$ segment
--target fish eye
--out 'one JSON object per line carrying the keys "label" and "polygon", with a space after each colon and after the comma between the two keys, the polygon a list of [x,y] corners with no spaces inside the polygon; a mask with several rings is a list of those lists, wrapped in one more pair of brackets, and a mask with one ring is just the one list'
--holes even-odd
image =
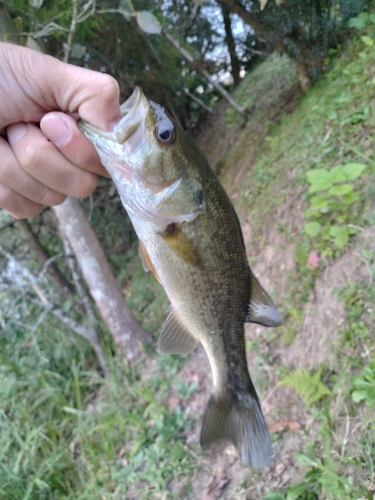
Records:
{"label": "fish eye", "polygon": [[157,138],[159,142],[166,144],[171,144],[175,141],[175,137],[176,138],[174,129],[167,128],[157,127],[156,132],[156,138]]}

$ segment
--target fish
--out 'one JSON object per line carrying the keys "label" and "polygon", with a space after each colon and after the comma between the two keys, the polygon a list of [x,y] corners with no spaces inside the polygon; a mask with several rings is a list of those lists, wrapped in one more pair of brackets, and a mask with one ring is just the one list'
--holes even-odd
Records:
{"label": "fish", "polygon": [[147,99],[140,88],[136,87],[133,93],[121,106],[123,117],[111,131],[102,130],[81,119],[78,127],[94,145],[104,166],[113,180],[139,240],[139,252],[145,271],[151,271],[164,289],[171,303],[158,343],[160,353],[178,354],[191,352],[201,343],[208,357],[213,377],[213,390],[203,417],[200,442],[204,449],[217,441],[229,441],[235,446],[242,464],[257,469],[268,467],[272,462],[272,445],[257,393],[249,374],[246,358],[244,331],[244,322],[251,322],[270,327],[281,326],[282,319],[274,303],[250,269],[239,219],[229,198],[205,156],[182,128],[175,124],[162,106]]}

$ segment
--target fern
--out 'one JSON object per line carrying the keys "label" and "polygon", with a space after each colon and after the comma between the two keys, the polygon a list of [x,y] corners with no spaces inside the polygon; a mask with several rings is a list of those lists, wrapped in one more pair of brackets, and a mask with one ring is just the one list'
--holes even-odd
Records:
{"label": "fern", "polygon": [[317,402],[326,395],[330,395],[332,393],[325,384],[321,380],[321,367],[312,376],[307,369],[304,368],[300,370],[295,370],[285,377],[279,384],[288,386],[295,390],[302,398],[308,407]]}
{"label": "fern", "polygon": [[352,394],[352,398],[354,402],[358,402],[364,400],[368,406],[374,406],[375,402],[375,359],[372,359],[367,367],[364,368],[361,375],[353,378],[353,385],[355,389]]}

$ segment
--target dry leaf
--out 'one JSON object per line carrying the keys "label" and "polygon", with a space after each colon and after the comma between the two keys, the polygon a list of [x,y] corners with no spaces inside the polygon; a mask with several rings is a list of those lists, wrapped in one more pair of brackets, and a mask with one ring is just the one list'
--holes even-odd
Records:
{"label": "dry leaf", "polygon": [[296,421],[280,420],[276,422],[275,422],[268,427],[269,432],[271,433],[280,432],[284,430],[290,430],[294,432],[297,432],[301,430],[301,425]]}

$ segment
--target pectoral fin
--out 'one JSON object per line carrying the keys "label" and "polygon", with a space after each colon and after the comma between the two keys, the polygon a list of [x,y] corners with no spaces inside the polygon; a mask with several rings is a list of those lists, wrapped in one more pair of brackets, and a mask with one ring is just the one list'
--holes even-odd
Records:
{"label": "pectoral fin", "polygon": [[169,246],[177,256],[187,263],[195,267],[201,267],[201,259],[197,250],[194,245],[192,241],[177,225],[172,223],[173,224],[169,224],[164,232],[160,234],[163,239]]}
{"label": "pectoral fin", "polygon": [[169,314],[163,326],[162,332],[158,340],[158,347],[160,352],[168,354],[181,354],[193,351],[199,342],[186,328],[172,309],[171,308]]}
{"label": "pectoral fin", "polygon": [[153,265],[145,247],[141,241],[139,241],[139,245],[138,252],[141,259],[144,270],[147,272],[151,271],[159,283],[161,283],[161,282],[157,273]]}
{"label": "pectoral fin", "polygon": [[282,325],[282,319],[278,311],[271,298],[263,288],[253,274],[251,274],[251,299],[245,321],[256,323],[269,327],[276,327]]}

